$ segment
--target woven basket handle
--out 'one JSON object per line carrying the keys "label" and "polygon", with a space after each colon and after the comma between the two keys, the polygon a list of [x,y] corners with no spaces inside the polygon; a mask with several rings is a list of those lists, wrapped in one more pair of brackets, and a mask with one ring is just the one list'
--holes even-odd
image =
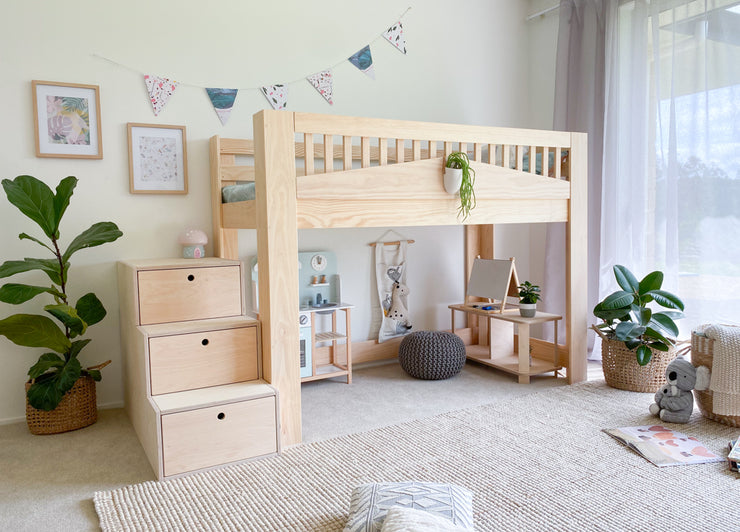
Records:
{"label": "woven basket handle", "polygon": [[606,340],[607,338],[607,336],[602,332],[600,328],[599,328],[595,325],[591,325],[591,327],[602,339]]}
{"label": "woven basket handle", "polygon": [[86,370],[99,370],[105,367],[111,363],[113,361],[109,360],[108,360],[104,362],[103,363],[86,368]]}

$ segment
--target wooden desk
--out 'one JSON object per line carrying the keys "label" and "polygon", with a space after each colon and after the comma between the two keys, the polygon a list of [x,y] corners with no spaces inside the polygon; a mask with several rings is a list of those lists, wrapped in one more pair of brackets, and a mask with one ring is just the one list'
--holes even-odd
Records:
{"label": "wooden desk", "polygon": [[[455,311],[481,316],[491,320],[498,320],[514,324],[514,333],[518,338],[514,352],[493,353],[492,342],[490,338],[486,345],[475,344],[466,346],[467,358],[474,361],[517,375],[520,383],[530,383],[530,375],[535,375],[553,371],[556,378],[557,371],[563,367],[558,364],[557,322],[562,316],[538,311],[535,317],[531,318],[521,317],[518,308],[506,310],[502,313],[496,310],[483,310],[470,305],[462,304],[448,305],[451,310],[451,331],[455,334]],[[529,353],[530,335],[530,326],[546,322],[553,322],[554,330],[553,357],[552,363],[539,359],[530,359]]]}

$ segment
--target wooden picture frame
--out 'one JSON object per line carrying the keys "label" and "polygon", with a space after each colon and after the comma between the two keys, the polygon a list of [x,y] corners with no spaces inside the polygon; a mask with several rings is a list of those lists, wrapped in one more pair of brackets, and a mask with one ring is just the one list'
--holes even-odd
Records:
{"label": "wooden picture frame", "polygon": [[46,157],[96,159],[103,159],[99,86],[79,84],[33,80],[32,87],[36,157]]}
{"label": "wooden picture frame", "polygon": [[188,183],[186,137],[186,126],[132,123],[128,123],[130,193],[135,194],[188,194]]}

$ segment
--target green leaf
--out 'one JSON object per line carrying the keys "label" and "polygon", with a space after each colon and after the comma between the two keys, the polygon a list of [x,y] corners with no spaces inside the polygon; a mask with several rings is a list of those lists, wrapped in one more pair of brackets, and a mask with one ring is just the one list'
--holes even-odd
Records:
{"label": "green leaf", "polygon": [[638,293],[639,289],[639,283],[633,274],[625,267],[621,265],[615,265],[613,268],[614,274],[618,284],[624,290],[629,292]]}
{"label": "green leaf", "polygon": [[44,247],[50,251],[54,254],[56,253],[52,248],[43,242],[34,237],[31,236],[25,233],[21,233],[20,235],[19,233],[19,239],[22,240],[26,239],[31,240],[39,244]]}
{"label": "green leaf", "polygon": [[618,340],[623,341],[632,340],[637,338],[645,332],[645,328],[637,324],[632,322],[626,321],[618,324],[615,330],[615,335]]}
{"label": "green leaf", "polygon": [[638,340],[627,340],[624,342],[627,348],[631,350],[632,350],[639,346],[642,342]]}
{"label": "green leaf", "polygon": [[620,319],[625,318],[627,313],[629,309],[624,309],[624,308],[609,310],[601,309],[598,305],[594,309],[593,313],[596,317],[601,319],[605,321],[610,321],[616,319]]}
{"label": "green leaf", "polygon": [[684,318],[684,314],[682,312],[674,311],[665,311],[661,312],[655,313],[654,314],[653,316],[660,315],[665,316],[673,320],[681,319]]}
{"label": "green leaf", "polygon": [[68,358],[76,358],[80,352],[92,339],[84,339],[82,340],[77,340],[71,343],[71,347],[68,354]]}
{"label": "green leaf", "polygon": [[[0,278],[8,277],[16,274],[34,270],[41,270],[45,272],[52,282],[58,285],[62,285],[62,279],[60,276],[59,262],[55,259],[47,259],[25,258],[21,261],[7,261],[0,266]],[[70,264],[65,264],[65,283],[66,281],[66,272]]]}
{"label": "green leaf", "polygon": [[72,176],[68,176],[59,183],[56,188],[56,194],[54,197],[54,228],[55,234],[58,234],[58,228],[62,218],[68,206],[75,187],[78,181],[76,177]]}
{"label": "green leaf", "polygon": [[640,366],[644,366],[648,364],[652,356],[652,352],[647,345],[640,345],[637,349],[636,353],[637,361]]}
{"label": "green leaf", "polygon": [[653,323],[655,323],[661,328],[669,333],[674,337],[678,336],[679,332],[678,326],[675,324],[673,320],[666,316],[662,314],[656,314],[653,318]]}
{"label": "green leaf", "polygon": [[606,310],[620,309],[628,307],[634,300],[634,296],[631,292],[623,291],[618,291],[606,297],[601,303],[602,308]]}
{"label": "green leaf", "polygon": [[669,339],[662,334],[654,327],[648,326],[644,334],[645,337],[651,338],[661,342],[667,345],[671,345],[674,343]]}
{"label": "green leaf", "polygon": [[669,351],[669,346],[661,342],[653,342],[648,344],[650,348],[657,350],[665,352]]}
{"label": "green leaf", "polygon": [[43,309],[59,320],[63,325],[69,329],[73,337],[84,333],[87,327],[87,325],[79,316],[76,309],[66,304],[58,304],[54,305],[45,305]]}
{"label": "green leaf", "polygon": [[70,390],[81,374],[81,365],[77,359],[70,359],[60,370],[56,372],[49,378],[38,380],[29,388],[27,396],[31,406],[40,410],[50,411],[57,407],[66,392]]}
{"label": "green leaf", "polygon": [[21,175],[12,180],[4,179],[2,183],[9,201],[25,215],[38,224],[47,236],[51,238],[55,235],[54,196],[50,188],[43,182],[31,176]]}
{"label": "green leaf", "polygon": [[652,296],[655,301],[662,306],[668,308],[680,309],[682,312],[684,309],[684,305],[682,301],[678,297],[671,293],[666,291],[660,290],[652,290],[646,294]]}
{"label": "green leaf", "polygon": [[654,271],[645,276],[639,283],[639,287],[638,291],[641,296],[653,290],[658,290],[662,286],[663,280],[663,273],[659,271]]}
{"label": "green leaf", "polygon": [[113,222],[100,222],[93,225],[79,235],[72,241],[63,255],[64,262],[67,262],[73,253],[83,248],[99,246],[105,243],[112,242],[124,235]]}
{"label": "green leaf", "polygon": [[88,293],[81,297],[77,302],[76,307],[77,313],[85,322],[89,326],[99,322],[106,316],[106,311],[103,305],[93,293]]}
{"label": "green leaf", "polygon": [[54,322],[45,316],[26,314],[17,314],[0,321],[0,333],[16,344],[27,347],[45,347],[60,353],[65,353],[71,346],[70,341]]}
{"label": "green leaf", "polygon": [[61,368],[65,363],[65,359],[54,353],[45,353],[38,359],[37,363],[32,366],[29,371],[28,374],[31,379],[36,379],[52,368]]}
{"label": "green leaf", "polygon": [[100,382],[102,380],[102,376],[100,371],[98,370],[94,370],[86,369],[88,370],[83,370],[86,374],[93,378],[96,382]]}
{"label": "green leaf", "polygon": [[43,293],[48,293],[58,297],[64,296],[53,287],[47,287],[27,285],[21,284],[9,283],[0,287],[0,301],[11,304],[20,304],[32,299],[37,295]]}
{"label": "green leaf", "polygon": [[650,323],[652,313],[651,309],[643,307],[639,307],[636,313],[638,318],[640,326],[646,326]]}

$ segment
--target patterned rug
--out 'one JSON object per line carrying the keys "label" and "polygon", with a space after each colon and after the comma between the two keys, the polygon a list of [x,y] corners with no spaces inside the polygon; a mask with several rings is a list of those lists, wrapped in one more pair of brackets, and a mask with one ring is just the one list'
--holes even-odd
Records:
{"label": "patterned rug", "polygon": [[[723,463],[658,468],[602,432],[603,428],[658,424],[647,411],[653,395],[615,390],[599,381],[535,393],[513,400],[444,414],[375,430],[293,447],[278,456],[163,482],[147,482],[112,491],[95,493],[94,501],[103,531],[170,530],[339,531],[347,519],[352,488],[366,482],[413,480],[457,484],[472,490],[476,530],[661,530],[684,531],[707,530],[739,530],[740,508],[734,501],[740,478]],[[711,450],[726,457],[727,441],[738,436],[738,429],[706,420],[696,410],[689,424],[671,426],[701,440]]]}

